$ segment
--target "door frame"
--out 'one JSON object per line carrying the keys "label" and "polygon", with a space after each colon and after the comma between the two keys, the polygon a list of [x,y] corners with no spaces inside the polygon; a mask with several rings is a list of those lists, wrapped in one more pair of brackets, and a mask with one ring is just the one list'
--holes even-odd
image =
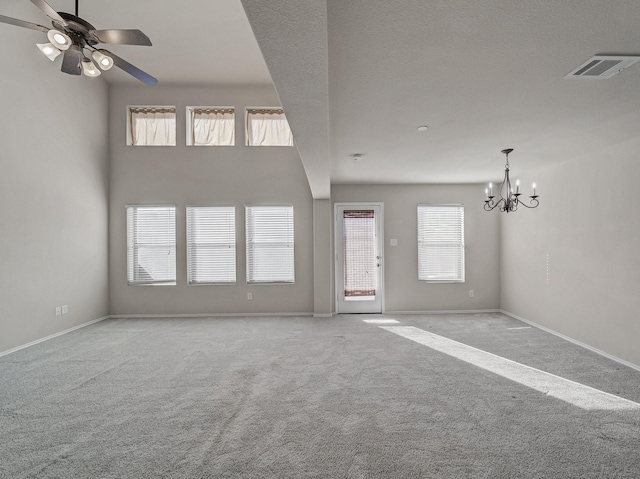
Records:
{"label": "door frame", "polygon": [[339,277],[342,269],[339,265],[339,260],[340,256],[339,252],[342,245],[342,239],[339,235],[340,228],[338,226],[338,222],[343,220],[338,215],[339,208],[344,207],[356,209],[364,209],[375,206],[380,207],[380,213],[377,224],[378,242],[380,257],[380,265],[379,269],[380,281],[379,287],[381,304],[381,313],[369,313],[372,314],[384,314],[386,310],[385,301],[385,276],[384,272],[385,256],[384,248],[385,244],[384,237],[384,202],[335,202],[333,211],[334,217],[334,239],[333,243],[334,257],[334,298],[336,314],[341,314],[340,309],[339,290],[338,286],[342,284],[343,279]]}

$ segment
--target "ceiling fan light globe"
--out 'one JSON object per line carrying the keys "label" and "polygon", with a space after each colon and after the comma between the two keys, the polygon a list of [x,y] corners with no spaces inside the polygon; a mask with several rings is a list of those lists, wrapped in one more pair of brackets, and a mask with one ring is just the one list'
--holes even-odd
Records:
{"label": "ceiling fan light globe", "polygon": [[54,29],[52,29],[47,32],[47,37],[53,46],[62,51],[67,50],[71,46],[72,42],[70,37],[64,33]]}
{"label": "ceiling fan light globe", "polygon": [[82,70],[84,75],[90,77],[96,77],[101,75],[100,71],[91,60],[90,60],[86,58],[82,60]]}
{"label": "ceiling fan light globe", "polygon": [[102,70],[107,70],[111,69],[114,63],[112,58],[98,50],[92,51],[92,58]]}
{"label": "ceiling fan light globe", "polygon": [[55,47],[50,43],[45,43],[43,44],[36,44],[43,54],[52,61],[54,61],[61,53],[61,51]]}

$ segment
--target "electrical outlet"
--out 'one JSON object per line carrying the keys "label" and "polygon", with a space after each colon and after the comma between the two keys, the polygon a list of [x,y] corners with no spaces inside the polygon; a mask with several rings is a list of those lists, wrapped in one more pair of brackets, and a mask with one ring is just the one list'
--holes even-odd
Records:
{"label": "electrical outlet", "polygon": [[55,307],[55,314],[56,316],[60,316],[62,314],[61,309],[61,307]]}
{"label": "electrical outlet", "polygon": [[63,315],[68,313],[68,305],[64,305],[61,307],[61,311]]}
{"label": "electrical outlet", "polygon": [[469,297],[472,298],[474,297],[474,290],[469,290]]}
{"label": "electrical outlet", "polygon": [[247,300],[252,300],[252,294],[253,293],[249,292],[247,294]]}

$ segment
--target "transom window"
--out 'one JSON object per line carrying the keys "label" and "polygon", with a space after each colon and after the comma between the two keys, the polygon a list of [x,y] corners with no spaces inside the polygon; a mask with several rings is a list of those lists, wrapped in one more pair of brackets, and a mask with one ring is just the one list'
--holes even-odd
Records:
{"label": "transom window", "polygon": [[235,145],[235,109],[232,107],[187,107],[187,145],[200,146],[231,146]]}
{"label": "transom window", "polygon": [[127,144],[137,146],[176,146],[176,112],[175,107],[130,107],[128,121],[130,128]]}
{"label": "transom window", "polygon": [[250,108],[246,110],[246,144],[249,146],[293,146],[293,136],[287,120],[283,110],[279,108]]}

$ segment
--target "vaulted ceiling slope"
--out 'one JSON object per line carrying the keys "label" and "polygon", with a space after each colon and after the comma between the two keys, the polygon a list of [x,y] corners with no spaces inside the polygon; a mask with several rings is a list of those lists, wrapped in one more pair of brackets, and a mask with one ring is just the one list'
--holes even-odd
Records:
{"label": "vaulted ceiling slope", "polygon": [[265,59],[295,137],[295,141],[305,168],[313,197],[317,199],[330,198],[329,128],[328,53],[327,28],[327,7],[325,1],[292,1],[266,2],[259,0],[242,0],[246,12]]}
{"label": "vaulted ceiling slope", "polygon": [[[557,3],[544,0],[504,0],[479,2],[472,0],[306,0],[241,0],[290,122],[310,181],[314,197],[326,197],[330,178],[331,183],[474,183],[500,179],[504,160],[499,150],[512,147],[511,164],[519,173],[582,155],[637,137],[640,120],[640,63],[607,80],[564,78],[568,73],[595,54],[640,54],[640,4],[635,0],[565,0]],[[365,155],[358,162],[349,157],[356,152]],[[416,130],[421,124],[430,127],[425,133]]]}

